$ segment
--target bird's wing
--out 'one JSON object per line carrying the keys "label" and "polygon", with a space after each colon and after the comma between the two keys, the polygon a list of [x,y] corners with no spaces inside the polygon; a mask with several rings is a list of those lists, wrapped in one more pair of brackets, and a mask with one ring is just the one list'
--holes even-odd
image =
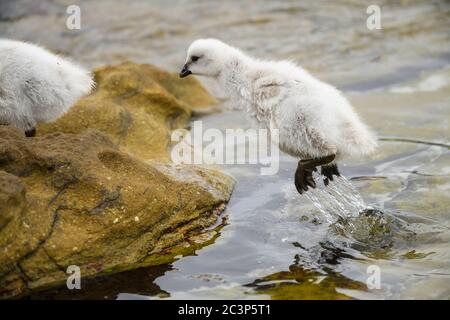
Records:
{"label": "bird's wing", "polygon": [[263,77],[255,81],[253,95],[253,100],[257,109],[261,112],[265,112],[271,109],[276,105],[282,101],[287,95],[287,84],[285,80],[280,77],[274,76],[266,76],[268,77]]}
{"label": "bird's wing", "polygon": [[311,126],[305,127],[305,133],[306,143],[309,144],[310,149],[310,153],[315,157],[317,157],[329,155],[336,154],[337,150],[336,146],[330,143],[322,133],[318,130]]}

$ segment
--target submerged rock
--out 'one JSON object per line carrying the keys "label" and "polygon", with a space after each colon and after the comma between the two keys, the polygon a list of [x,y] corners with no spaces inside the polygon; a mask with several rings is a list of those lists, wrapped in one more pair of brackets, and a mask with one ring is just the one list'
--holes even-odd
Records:
{"label": "submerged rock", "polygon": [[[26,138],[21,130],[8,126],[0,126],[0,298],[17,296],[64,283],[68,276],[66,272],[68,265],[80,266],[82,277],[107,274],[146,265],[156,265],[171,261],[174,257],[200,245],[189,240],[215,222],[232,192],[233,180],[220,172],[195,166],[177,166],[169,162],[167,154],[172,129],[186,125],[193,109],[214,102],[195,80],[178,86],[178,79],[151,66],[127,63],[118,66],[102,68],[95,73],[98,85],[95,93],[79,101],[73,109],[57,122],[39,127],[37,138]],[[191,98],[186,98],[187,92],[192,92]]]}
{"label": "submerged rock", "polygon": [[344,300],[353,299],[348,295],[339,291],[343,289],[348,290],[359,290],[363,291],[367,290],[366,284],[352,280],[344,276],[329,269],[321,272],[313,269],[307,269],[297,264],[290,265],[288,271],[280,271],[258,279],[246,286],[254,288],[256,293],[261,294],[269,295],[271,299],[276,300]]}

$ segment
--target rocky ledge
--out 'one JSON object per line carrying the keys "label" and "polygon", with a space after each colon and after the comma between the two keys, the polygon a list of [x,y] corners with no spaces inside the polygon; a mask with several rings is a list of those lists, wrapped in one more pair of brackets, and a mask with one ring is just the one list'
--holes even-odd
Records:
{"label": "rocky ledge", "polygon": [[25,295],[33,291],[60,285],[66,281],[68,265],[80,266],[82,278],[116,272],[144,265],[155,265],[172,261],[176,255],[192,252],[202,242],[207,243],[209,238],[202,236],[202,231],[216,222],[232,192],[233,180],[220,172],[191,165],[174,165],[169,161],[170,133],[173,129],[187,126],[192,111],[213,104],[214,100],[195,80],[181,81],[176,76],[147,65],[126,63],[116,66],[108,66],[95,71],[97,88],[91,95],[81,100],[63,117],[56,122],[38,127],[38,137],[26,138],[21,130],[8,126],[0,126],[0,297],[7,298]]}

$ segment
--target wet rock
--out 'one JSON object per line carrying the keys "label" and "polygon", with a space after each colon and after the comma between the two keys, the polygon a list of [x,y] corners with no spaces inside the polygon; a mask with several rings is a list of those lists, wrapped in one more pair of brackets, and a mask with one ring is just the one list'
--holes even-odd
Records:
{"label": "wet rock", "polygon": [[[80,266],[82,278],[113,273],[147,265],[156,265],[172,261],[175,256],[200,247],[201,243],[190,243],[191,236],[202,240],[201,231],[216,222],[232,192],[233,180],[220,172],[195,166],[177,166],[169,162],[167,154],[171,129],[185,126],[193,109],[214,102],[195,80],[179,86],[171,82],[175,77],[149,66],[128,63],[113,67],[106,67],[95,72],[98,85],[95,93],[79,101],[73,109],[57,122],[39,127],[37,138],[26,138],[21,130],[10,126],[0,126],[0,294],[3,298],[27,294],[33,290],[46,288],[65,283],[67,266],[73,265]],[[198,102],[185,97],[190,90]]]}

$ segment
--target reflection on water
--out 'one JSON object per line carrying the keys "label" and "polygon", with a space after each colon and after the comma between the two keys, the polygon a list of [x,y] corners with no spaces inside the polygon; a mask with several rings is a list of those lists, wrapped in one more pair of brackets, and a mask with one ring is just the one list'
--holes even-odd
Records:
{"label": "reflection on water", "polygon": [[[56,290],[34,297],[115,298],[125,299],[178,298],[344,299],[349,298],[450,298],[450,150],[449,108],[450,84],[450,4],[446,1],[380,1],[383,30],[370,31],[365,27],[366,7],[373,1],[188,1],[101,0],[97,1],[39,0],[0,1],[0,35],[40,43],[56,51],[69,54],[91,67],[128,60],[153,63],[176,72],[183,62],[186,48],[192,40],[201,37],[218,37],[261,57],[294,59],[320,77],[343,89],[360,114],[380,135],[380,150],[369,159],[351,161],[340,166],[344,177],[330,188],[299,196],[292,181],[298,159],[281,154],[279,174],[272,176],[261,176],[256,166],[223,166],[238,182],[227,210],[228,222],[214,243],[167,266],[142,269],[87,282],[89,295]],[[241,114],[227,110],[225,103],[222,112],[202,117],[204,128],[249,128]],[[65,7],[78,3],[82,10],[82,29],[76,32],[65,29]],[[367,289],[368,268],[373,264],[381,269],[381,289]],[[202,80],[216,95],[223,95],[212,83]]]}
{"label": "reflection on water", "polygon": [[38,292],[31,295],[29,299],[50,299],[56,296],[60,299],[94,299],[98,300],[105,299],[114,299],[122,292],[127,291],[132,287],[134,293],[141,295],[168,297],[169,293],[164,291],[154,283],[155,279],[161,276],[166,272],[171,270],[170,266],[165,265],[161,266],[150,267],[114,274],[110,276],[104,276],[92,279],[82,282],[82,290],[70,290],[65,287],[59,288],[45,292]]}

